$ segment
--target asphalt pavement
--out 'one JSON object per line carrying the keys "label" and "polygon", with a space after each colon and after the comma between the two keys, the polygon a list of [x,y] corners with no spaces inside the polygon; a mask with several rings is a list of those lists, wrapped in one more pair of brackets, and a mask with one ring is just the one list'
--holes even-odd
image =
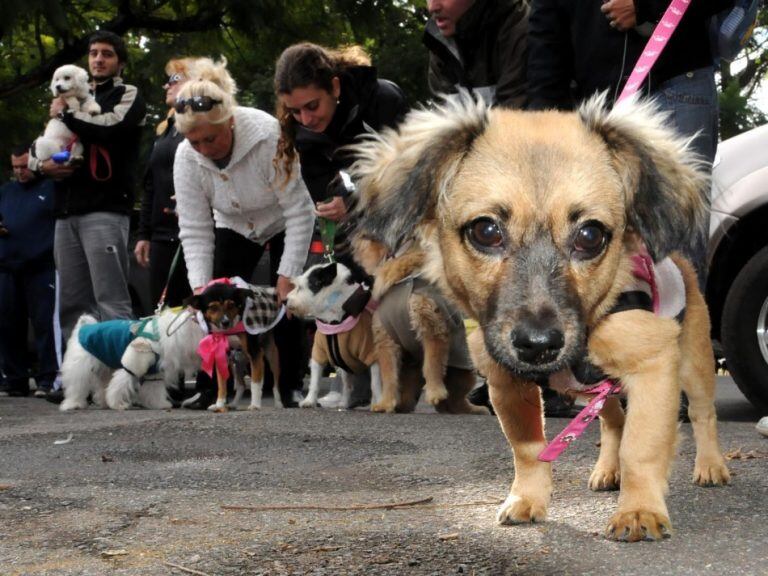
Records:
{"label": "asphalt pavement", "polygon": [[[694,448],[690,424],[681,424],[678,457],[671,476],[668,504],[674,527],[673,537],[660,542],[616,543],[602,538],[603,529],[617,502],[617,492],[593,493],[585,486],[597,454],[598,424],[594,424],[554,465],[555,490],[546,523],[501,527],[493,521],[497,503],[506,495],[513,473],[510,451],[494,417],[438,415],[424,405],[415,414],[379,415],[360,409],[349,411],[266,408],[218,414],[182,410],[121,412],[100,410],[61,414],[54,405],[35,398],[0,398],[0,573],[4,575],[345,575],[551,574],[768,575],[768,441],[753,429],[759,416],[727,377],[718,382],[721,446],[728,456],[734,483],[726,488],[700,488],[691,482]],[[567,420],[547,419],[549,435],[561,430]]]}

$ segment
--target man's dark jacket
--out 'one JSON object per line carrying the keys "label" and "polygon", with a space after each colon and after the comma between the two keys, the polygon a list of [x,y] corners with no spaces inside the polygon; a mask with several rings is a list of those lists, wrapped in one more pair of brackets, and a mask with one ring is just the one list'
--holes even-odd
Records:
{"label": "man's dark jacket", "polygon": [[69,129],[76,134],[84,145],[84,163],[69,177],[57,182],[55,209],[58,218],[102,211],[128,214],[133,206],[133,193],[141,133],[146,113],[145,103],[134,86],[123,84],[120,78],[116,77],[95,86],[95,99],[101,107],[101,114],[89,117],[79,112],[75,114],[68,112],[62,115],[62,119]]}
{"label": "man's dark jacket", "polygon": [[53,208],[54,196],[54,188],[53,181],[46,179],[37,179],[26,183],[10,182],[0,187],[0,211],[4,225],[8,231],[8,235],[0,237],[0,271],[15,271],[34,265],[53,262],[54,218]]}
{"label": "man's dark jacket", "polygon": [[[648,40],[634,29],[622,32],[610,27],[608,19],[600,10],[600,2],[593,0],[532,0],[529,22],[528,55],[528,74],[530,107],[534,109],[556,108],[569,109],[594,93],[609,90],[610,101],[617,98]],[[733,0],[693,0],[649,76],[645,88],[646,94],[670,78],[713,64],[709,35],[709,20],[712,15],[733,6]],[[668,6],[670,0],[635,0],[637,23],[656,25]]]}
{"label": "man's dark jacket", "polygon": [[430,52],[428,80],[431,91],[435,94],[456,92],[461,87],[471,90],[476,94],[493,103],[512,108],[522,108],[526,102],[526,61],[528,2],[524,0],[477,0],[457,22],[455,34],[448,38],[443,36],[432,18],[428,21],[422,40]]}

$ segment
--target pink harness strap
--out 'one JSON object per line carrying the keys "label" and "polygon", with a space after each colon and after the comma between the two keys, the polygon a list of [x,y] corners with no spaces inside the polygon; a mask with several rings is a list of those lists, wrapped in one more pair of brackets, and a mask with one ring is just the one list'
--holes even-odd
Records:
{"label": "pink harness strap", "polygon": [[[588,394],[595,394],[585,408],[574,418],[568,424],[538,455],[538,461],[552,462],[575,440],[584,432],[589,424],[597,417],[604,406],[607,397],[612,394],[618,394],[622,388],[618,382],[611,380],[605,380],[599,384],[582,392]],[[632,256],[633,268],[633,275],[640,280],[648,283],[651,289],[654,314],[659,312],[659,296],[653,268],[653,262],[646,250]]]}

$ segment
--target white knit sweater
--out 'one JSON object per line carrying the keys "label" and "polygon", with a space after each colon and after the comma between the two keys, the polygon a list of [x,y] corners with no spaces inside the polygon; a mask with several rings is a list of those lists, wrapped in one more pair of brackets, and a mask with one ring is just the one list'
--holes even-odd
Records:
{"label": "white knit sweater", "polygon": [[278,270],[279,275],[291,277],[301,273],[307,257],[314,224],[314,206],[301,176],[298,164],[294,167],[291,180],[284,184],[282,175],[277,174],[273,166],[280,131],[278,121],[270,115],[257,109],[238,107],[234,110],[235,141],[231,159],[226,168],[220,169],[211,161],[194,150],[186,139],[177,148],[174,165],[174,182],[181,240],[190,284],[193,288],[203,286],[212,279],[214,246],[214,227],[230,229],[261,244],[285,229],[285,246]]}

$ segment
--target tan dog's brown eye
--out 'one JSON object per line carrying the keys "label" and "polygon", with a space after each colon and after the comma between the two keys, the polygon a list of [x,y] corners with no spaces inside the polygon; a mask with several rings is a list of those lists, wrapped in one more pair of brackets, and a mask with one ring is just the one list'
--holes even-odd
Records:
{"label": "tan dog's brown eye", "polygon": [[573,243],[574,255],[579,258],[584,259],[588,259],[597,256],[603,249],[607,243],[609,235],[599,223],[591,222],[587,223],[577,230]]}
{"label": "tan dog's brown eye", "polygon": [[471,243],[477,248],[481,250],[493,249],[503,247],[504,243],[504,237],[500,228],[497,223],[488,218],[480,218],[470,223],[467,228],[467,235]]}

